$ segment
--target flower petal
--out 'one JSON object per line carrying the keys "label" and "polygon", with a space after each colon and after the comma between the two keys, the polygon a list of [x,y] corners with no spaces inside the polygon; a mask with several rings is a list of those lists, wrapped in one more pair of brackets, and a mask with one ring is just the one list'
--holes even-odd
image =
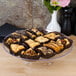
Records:
{"label": "flower petal", "polygon": [[58,6],[65,7],[69,5],[70,1],[71,0],[58,0],[59,3]]}

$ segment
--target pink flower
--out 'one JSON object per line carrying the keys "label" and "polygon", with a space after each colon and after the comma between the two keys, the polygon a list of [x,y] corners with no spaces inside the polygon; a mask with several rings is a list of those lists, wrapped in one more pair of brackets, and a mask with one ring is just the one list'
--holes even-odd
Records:
{"label": "pink flower", "polygon": [[50,0],[51,5],[56,6],[65,7],[69,5],[70,1],[71,0]]}
{"label": "pink flower", "polygon": [[62,7],[65,7],[69,5],[70,1],[71,0],[58,0],[59,4],[58,5]]}

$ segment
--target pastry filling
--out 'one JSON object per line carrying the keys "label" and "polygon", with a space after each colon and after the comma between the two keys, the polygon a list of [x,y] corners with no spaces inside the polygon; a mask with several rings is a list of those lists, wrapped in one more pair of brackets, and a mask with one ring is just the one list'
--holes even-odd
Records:
{"label": "pastry filling", "polygon": [[54,39],[60,36],[61,35],[57,35],[54,33],[50,33],[43,36],[46,37],[50,39]]}
{"label": "pastry filling", "polygon": [[10,47],[13,52],[16,53],[26,48],[22,45],[16,44],[11,44]]}
{"label": "pastry filling", "polygon": [[9,44],[13,43],[20,42],[20,38],[15,39],[9,38],[8,38],[5,43],[9,45]]}
{"label": "pastry filling", "polygon": [[41,54],[35,52],[33,49],[29,48],[28,50],[24,51],[21,52],[22,55],[34,56],[39,55]]}
{"label": "pastry filling", "polygon": [[39,50],[45,55],[49,54],[53,54],[53,50],[49,49],[48,49],[45,47],[41,47],[37,49]]}
{"label": "pastry filling", "polygon": [[26,40],[25,43],[27,43],[31,48],[35,48],[35,47],[40,45],[40,43],[38,42],[33,41],[35,40],[30,39],[28,40]]}
{"label": "pastry filling", "polygon": [[56,42],[52,41],[52,42],[47,43],[49,44],[43,44],[43,46],[48,47],[52,49],[56,52],[58,53],[61,52],[64,47],[64,46],[60,44],[56,44]]}
{"label": "pastry filling", "polygon": [[41,43],[49,41],[49,39],[42,37],[44,36],[40,36],[38,37],[34,40]]}

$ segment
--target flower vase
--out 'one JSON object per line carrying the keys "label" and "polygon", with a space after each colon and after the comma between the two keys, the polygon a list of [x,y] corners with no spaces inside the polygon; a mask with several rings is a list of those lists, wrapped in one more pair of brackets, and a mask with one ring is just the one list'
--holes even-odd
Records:
{"label": "flower vase", "polygon": [[52,15],[51,20],[46,29],[47,32],[52,32],[56,31],[57,32],[61,32],[61,28],[58,22],[57,21],[57,11],[53,11]]}

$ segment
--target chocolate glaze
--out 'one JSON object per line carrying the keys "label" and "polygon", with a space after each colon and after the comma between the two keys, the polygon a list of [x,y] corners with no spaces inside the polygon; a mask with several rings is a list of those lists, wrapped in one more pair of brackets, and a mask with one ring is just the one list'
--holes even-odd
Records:
{"label": "chocolate glaze", "polygon": [[[58,37],[57,39],[56,37],[56,42],[59,38],[62,42],[62,44],[63,44],[65,49],[66,49],[72,46],[73,41],[70,39],[66,37]],[[63,39],[68,39],[69,43],[70,44],[66,45],[66,41]]]}

